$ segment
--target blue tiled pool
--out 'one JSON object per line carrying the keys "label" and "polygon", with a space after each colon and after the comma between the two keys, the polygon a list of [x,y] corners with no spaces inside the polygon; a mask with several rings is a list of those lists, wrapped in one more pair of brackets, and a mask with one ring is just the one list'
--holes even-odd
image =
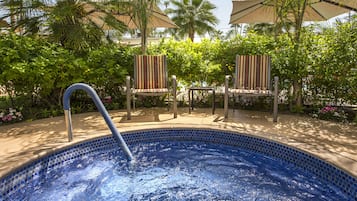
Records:
{"label": "blue tiled pool", "polygon": [[[288,198],[294,200],[302,200],[301,193],[315,200],[357,200],[357,179],[336,167],[297,149],[264,139],[242,134],[219,130],[195,129],[159,129],[157,130],[146,130],[123,133],[124,138],[138,160],[133,166],[127,163],[125,157],[115,141],[111,136],[107,136],[89,140],[55,152],[15,170],[4,177],[0,179],[0,200],[57,200],[62,198],[86,200],[101,199],[108,200],[108,196],[115,200],[131,200],[154,198],[160,199],[179,200],[192,199],[196,200],[219,199],[234,200],[238,199],[251,200],[252,195],[263,200],[282,199],[280,190],[286,187]],[[100,178],[100,183],[90,180],[86,187],[76,181],[78,177],[92,178],[99,170],[115,169],[114,173],[105,173],[106,177]],[[57,182],[64,184],[78,194],[71,197],[71,192],[58,190]],[[114,194],[120,197],[113,198],[108,190],[113,188],[128,189],[128,193],[122,192]],[[97,160],[103,163],[111,163],[110,169],[101,164],[95,165]],[[156,185],[162,190],[159,195],[153,194]],[[216,157],[223,158],[224,164],[228,166],[223,168]],[[209,151],[207,156],[203,150],[195,150],[196,146]],[[142,180],[147,180],[145,184],[136,183]],[[196,183],[208,187],[201,189]],[[185,185],[192,187],[193,191],[186,189]],[[301,186],[307,187],[306,192],[300,189]],[[318,190],[323,195],[315,195]],[[189,149],[190,154],[182,152]],[[196,174],[186,176],[187,172]],[[179,182],[170,186],[172,181]],[[259,189],[254,189],[256,182]],[[271,193],[275,188],[278,193]],[[176,166],[184,163],[184,167]],[[90,193],[84,192],[90,188]],[[98,197],[91,197],[92,191],[94,195]],[[248,179],[241,176],[248,175]],[[229,185],[233,189],[226,189]],[[165,173],[168,166],[169,172]],[[133,173],[134,168],[138,173]],[[129,177],[123,177],[123,173]],[[100,187],[100,193],[96,192]],[[173,189],[170,195],[169,189]],[[257,174],[252,177],[251,173]],[[89,168],[93,166],[94,171]],[[297,189],[296,192],[290,189]],[[263,175],[268,177],[259,177]]]}

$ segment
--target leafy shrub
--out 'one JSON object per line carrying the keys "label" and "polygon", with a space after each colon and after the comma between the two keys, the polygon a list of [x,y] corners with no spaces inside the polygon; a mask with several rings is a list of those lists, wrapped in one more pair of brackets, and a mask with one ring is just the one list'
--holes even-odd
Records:
{"label": "leafy shrub", "polygon": [[95,87],[101,97],[109,96],[113,96],[114,99],[120,98],[121,96],[122,87],[125,86],[125,77],[132,71],[133,67],[133,51],[131,48],[119,47],[112,45],[107,45],[95,50],[90,51],[86,59],[86,61],[88,68],[84,75],[86,82],[89,83]]}
{"label": "leafy shrub", "polygon": [[[280,77],[279,89],[287,91],[295,84],[302,84],[303,94],[307,94],[318,102],[312,102],[314,108],[321,104],[321,97],[332,99],[336,105],[342,103],[357,104],[356,96],[357,74],[353,69],[357,69],[356,19],[348,23],[344,23],[315,35],[314,29],[305,28],[302,33],[300,47],[296,48],[287,33],[276,38],[250,33],[245,36],[238,36],[227,41],[213,40],[204,40],[199,43],[193,43],[189,41],[164,40],[157,45],[150,46],[148,50],[149,54],[167,54],[169,75],[176,75],[180,85],[185,87],[193,84],[218,86],[223,84],[225,75],[233,75],[235,67],[235,58],[237,54],[268,54],[272,56],[272,77],[276,75]],[[23,108],[22,115],[27,118],[39,118],[61,114],[62,98],[65,89],[73,83],[86,82],[96,89],[101,98],[112,96],[111,103],[105,103],[108,108],[119,109],[125,106],[125,97],[123,90],[126,75],[133,75],[133,55],[139,54],[140,49],[136,47],[126,47],[109,44],[77,54],[56,44],[48,42],[42,38],[33,38],[4,33],[0,38],[0,86],[4,87],[9,95],[0,108]],[[79,112],[95,110],[95,107],[87,95],[77,90],[72,96],[72,103],[73,111]],[[343,110],[338,109],[336,114],[331,112],[316,112],[317,117],[328,119],[344,119]],[[251,105],[249,100],[241,107],[250,108],[255,108],[261,105],[266,107],[269,103],[260,100]],[[145,106],[165,104],[164,100],[151,99],[143,103]],[[290,105],[298,111],[305,111],[303,107],[296,107],[292,104]],[[307,84],[303,85],[301,81],[309,77]],[[349,120],[353,119],[352,115],[347,115]]]}
{"label": "leafy shrub", "polygon": [[316,62],[312,70],[313,74],[313,78],[311,82],[312,91],[314,92],[313,96],[320,96],[325,98],[329,98],[336,104],[342,103],[355,104],[357,103],[357,87],[352,87],[357,85],[357,72],[353,70],[357,68],[357,17],[349,23],[337,23],[337,26],[332,28],[326,29],[324,31],[320,36],[319,46],[318,49],[321,55],[313,57]]}
{"label": "leafy shrub", "polygon": [[0,86],[4,86],[9,96],[9,100],[6,107],[23,108],[25,116],[30,119],[46,117],[58,114],[62,106],[62,97],[65,89],[73,83],[84,82],[91,84],[99,93],[103,97],[111,95],[119,107],[123,108],[125,102],[121,90],[125,83],[125,77],[128,73],[128,69],[132,69],[133,57],[133,53],[134,49],[130,48],[117,47],[112,45],[104,46],[99,49],[90,51],[88,55],[76,55],[72,52],[61,47],[56,44],[52,44],[39,39],[9,34],[0,36],[0,53],[2,56],[0,59]]}
{"label": "leafy shrub", "polygon": [[[6,87],[9,91],[12,106],[26,108],[40,105],[47,107],[54,105],[61,106],[61,95],[66,87],[75,82],[79,82],[83,81],[81,74],[86,69],[82,59],[76,57],[68,51],[54,44],[51,44],[44,41],[27,37],[12,35],[1,35],[0,44],[0,52],[2,56],[0,60],[1,69],[0,84]],[[15,96],[24,98],[15,99]]]}
{"label": "leafy shrub", "polygon": [[173,75],[177,75],[177,80],[187,86],[189,86],[195,83],[198,85],[202,85],[203,83],[207,83],[210,85],[218,83],[223,83],[224,77],[217,74],[222,74],[220,65],[213,60],[213,58],[218,50],[220,43],[219,41],[214,41],[204,40],[200,43],[194,43],[189,40],[184,41],[166,40],[157,45],[150,47],[149,52],[151,54],[163,54],[167,55],[167,60],[168,70],[169,76]]}

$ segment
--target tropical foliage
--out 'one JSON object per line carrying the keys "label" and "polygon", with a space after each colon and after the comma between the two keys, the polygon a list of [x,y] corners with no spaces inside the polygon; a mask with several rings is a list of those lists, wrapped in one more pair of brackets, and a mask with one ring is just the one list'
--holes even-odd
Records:
{"label": "tropical foliage", "polygon": [[65,89],[73,83],[81,82],[85,82],[90,84],[100,91],[101,97],[111,96],[117,100],[121,99],[122,95],[120,90],[130,67],[133,65],[132,60],[132,56],[136,50],[131,48],[119,47],[111,45],[103,46],[99,49],[91,51],[89,54],[78,56],[58,45],[41,40],[9,34],[11,35],[1,35],[0,40],[0,54],[3,55],[0,59],[0,86],[4,87],[9,99],[6,107],[17,108],[23,108],[23,116],[30,116],[34,115],[31,110],[38,107],[46,109],[51,108],[58,110],[62,104],[62,97]]}
{"label": "tropical foliage", "polygon": [[169,40],[161,43],[157,46],[152,47],[151,53],[156,54],[160,53],[162,54],[166,54],[168,59],[169,75],[176,75],[178,80],[179,80],[187,85],[195,84],[200,85],[204,83],[220,83],[220,76],[214,76],[221,73],[220,66],[212,62],[215,50],[217,51],[219,49],[220,43],[219,41],[213,42],[206,40],[202,41],[202,43],[194,43],[190,40],[182,41]]}
{"label": "tropical foliage", "polygon": [[[122,0],[117,3],[112,3],[112,8],[115,9],[118,14],[122,13],[126,15],[130,16],[131,20],[136,23],[135,24],[140,33],[141,43],[141,52],[142,54],[146,54],[147,48],[147,40],[149,33],[149,21],[152,15],[153,15],[154,9],[157,5],[157,0]],[[113,4],[115,5],[117,6],[113,6]]]}
{"label": "tropical foliage", "polygon": [[37,0],[35,1],[9,0],[1,0],[0,4],[2,8],[3,15],[0,19],[4,20],[6,19],[10,21],[10,31],[15,32],[21,35],[35,35],[48,36],[52,41],[60,44],[65,48],[74,50],[79,52],[90,48],[97,47],[107,40],[105,29],[110,28],[122,33],[126,30],[126,26],[120,21],[115,19],[111,12],[106,10],[103,4],[85,1],[69,0],[61,0],[54,3],[50,1]]}
{"label": "tropical foliage", "polygon": [[71,49],[77,51],[84,51],[89,49],[98,47],[110,38],[106,37],[106,29],[114,29],[122,33],[126,30],[126,26],[121,22],[115,19],[115,18],[110,12],[106,12],[105,9],[102,9],[100,4],[96,4],[91,2],[83,2],[75,0],[66,0],[62,1],[58,1],[54,7],[48,8],[51,10],[48,14],[48,20],[50,39],[60,44],[67,49]]}
{"label": "tropical foliage", "polygon": [[[118,109],[124,106],[123,86],[125,85],[125,76],[133,74],[133,56],[141,52],[138,47],[123,46],[111,43],[104,43],[103,26],[110,26],[111,15],[100,15],[103,23],[91,20],[94,14],[103,13],[100,5],[84,4],[78,1],[68,0],[58,2],[52,6],[34,1],[26,7],[27,11],[38,11],[37,15],[21,14],[24,10],[13,9],[21,4],[16,1],[1,1],[9,10],[10,24],[13,30],[20,30],[24,35],[11,33],[0,35],[0,88],[5,90],[7,96],[0,96],[0,115],[9,123],[9,118],[18,120],[17,112],[21,112],[21,119],[48,117],[61,114],[62,96],[65,89],[73,83],[86,82],[94,87],[109,107]],[[224,80],[224,75],[232,75],[235,68],[235,55],[240,54],[268,54],[272,56],[272,74],[280,76],[280,89],[285,92],[291,111],[304,111],[304,106],[313,108],[318,117],[327,119],[336,117],[336,112],[345,119],[356,118],[346,114],[339,106],[345,104],[357,104],[357,34],[357,18],[345,23],[337,23],[334,27],[322,29],[317,34],[316,27],[305,27],[300,29],[298,39],[289,33],[267,34],[268,28],[259,33],[258,27],[244,36],[238,35],[225,39],[203,40],[199,43],[195,43],[191,40],[179,41],[173,39],[163,40],[158,44],[149,46],[146,52],[150,54],[167,54],[169,75],[176,75],[181,86],[202,85],[221,86]],[[79,92],[74,94],[73,112],[86,111],[95,109],[84,94]],[[194,12],[202,13],[195,8],[199,5],[209,11],[210,6],[203,6],[206,1],[194,0],[181,3],[186,6],[191,5]],[[45,21],[51,31],[45,36],[35,35]],[[196,22],[194,30],[197,34],[200,27],[205,27]],[[322,109],[327,106],[337,108],[328,112]],[[295,90],[293,94],[289,94],[292,86]],[[200,18],[202,22],[208,22],[204,18]],[[208,14],[203,17],[210,18]],[[47,9],[39,10],[38,7]]]}
{"label": "tropical foliage", "polygon": [[324,33],[317,42],[320,48],[316,52],[314,57],[315,65],[312,73],[315,77],[312,81],[312,86],[316,96],[318,94],[325,96],[323,98],[330,98],[334,104],[344,103],[347,99],[352,104],[357,104],[357,36],[357,21],[356,19],[348,23],[338,23],[337,27],[335,28],[326,29]]}

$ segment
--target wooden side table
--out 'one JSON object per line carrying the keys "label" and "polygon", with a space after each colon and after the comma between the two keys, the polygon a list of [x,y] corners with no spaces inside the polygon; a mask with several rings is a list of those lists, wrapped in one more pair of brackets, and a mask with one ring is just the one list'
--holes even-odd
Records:
{"label": "wooden side table", "polygon": [[215,112],[215,88],[213,87],[190,87],[188,92],[189,104],[189,114],[191,114],[191,110],[193,110],[194,106],[194,91],[212,91],[212,114],[216,113]]}

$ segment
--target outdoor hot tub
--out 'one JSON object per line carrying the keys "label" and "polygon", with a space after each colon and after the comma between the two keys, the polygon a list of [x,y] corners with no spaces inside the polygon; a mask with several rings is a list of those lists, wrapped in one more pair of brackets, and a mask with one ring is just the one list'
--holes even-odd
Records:
{"label": "outdoor hot tub", "polygon": [[0,200],[253,200],[357,200],[357,179],[331,164],[298,149],[266,139],[245,134],[221,130],[208,129],[162,128],[162,129],[140,130],[122,133],[125,140],[132,152],[135,160],[129,161],[112,136],[110,135],[84,141],[56,151],[14,170],[0,179]]}

